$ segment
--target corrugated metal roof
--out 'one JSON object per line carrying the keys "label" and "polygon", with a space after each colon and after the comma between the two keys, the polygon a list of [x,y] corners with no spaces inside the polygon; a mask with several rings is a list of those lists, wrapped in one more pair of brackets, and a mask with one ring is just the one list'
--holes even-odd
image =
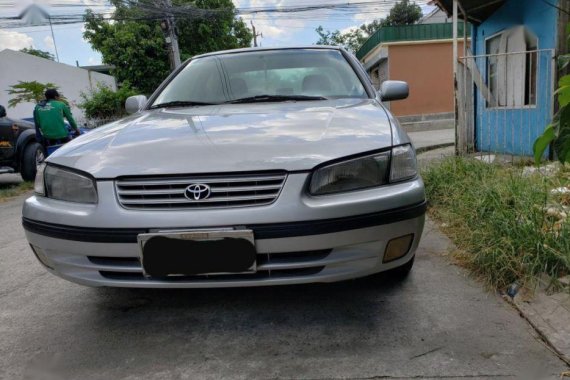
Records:
{"label": "corrugated metal roof", "polygon": [[[440,23],[438,24],[418,24],[401,26],[385,27],[381,28],[366,41],[356,54],[358,59],[362,59],[377,46],[382,43],[393,42],[416,41],[421,41],[445,39],[451,39],[453,35],[452,23]],[[463,37],[463,23],[459,23],[459,35]],[[470,28],[466,31],[470,34]]]}
{"label": "corrugated metal roof", "polygon": [[[469,21],[475,24],[480,24],[506,3],[506,0],[459,0],[460,5],[465,11],[468,17],[468,21]],[[448,15],[452,15],[453,11],[453,0],[434,0],[434,3],[438,5],[442,10],[446,11]],[[460,11],[460,18],[462,15]]]}

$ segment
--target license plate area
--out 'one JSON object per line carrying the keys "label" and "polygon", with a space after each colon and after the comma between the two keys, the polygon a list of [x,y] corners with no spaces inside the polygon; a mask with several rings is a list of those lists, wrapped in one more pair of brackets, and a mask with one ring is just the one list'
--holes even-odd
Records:
{"label": "license plate area", "polygon": [[159,231],[155,233],[143,234],[138,236],[140,251],[140,258],[143,269],[144,275],[148,277],[162,277],[208,275],[249,274],[256,272],[256,253],[253,231],[249,230],[191,230],[189,231]]}

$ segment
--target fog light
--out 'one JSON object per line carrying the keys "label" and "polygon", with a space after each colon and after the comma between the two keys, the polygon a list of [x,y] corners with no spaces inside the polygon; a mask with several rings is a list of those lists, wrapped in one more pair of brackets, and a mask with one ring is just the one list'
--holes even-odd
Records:
{"label": "fog light", "polygon": [[51,262],[47,256],[41,248],[31,245],[30,246],[36,257],[40,262],[41,263],[48,268],[54,270],[53,266],[52,266]]}
{"label": "fog light", "polygon": [[388,263],[394,261],[403,257],[410,251],[413,241],[414,235],[410,234],[399,238],[393,239],[387,244],[386,250],[384,256],[383,263]]}

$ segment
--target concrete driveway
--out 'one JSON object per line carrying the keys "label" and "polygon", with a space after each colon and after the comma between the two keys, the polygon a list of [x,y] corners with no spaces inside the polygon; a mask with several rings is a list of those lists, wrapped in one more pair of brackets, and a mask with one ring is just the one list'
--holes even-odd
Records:
{"label": "concrete driveway", "polygon": [[136,290],[87,288],[72,284],[48,274],[36,261],[26,243],[20,223],[20,208],[23,197],[0,205],[0,378],[79,379],[271,379],[490,378],[557,378],[566,366],[536,338],[533,331],[514,311],[495,295],[487,293],[461,270],[449,264],[441,255],[449,249],[449,242],[430,224],[418,255],[417,266],[409,279],[401,283],[388,279],[376,278],[326,285],[224,290]]}

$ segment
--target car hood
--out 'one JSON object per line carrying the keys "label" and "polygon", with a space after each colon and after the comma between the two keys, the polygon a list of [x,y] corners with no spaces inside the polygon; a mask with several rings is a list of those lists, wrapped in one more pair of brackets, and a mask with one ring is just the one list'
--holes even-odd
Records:
{"label": "car hood", "polygon": [[95,130],[62,147],[49,158],[48,162],[71,167],[87,172],[98,178],[113,178],[127,175],[196,174],[274,170],[298,171],[309,170],[322,163],[339,158],[392,146],[392,136],[390,123],[385,110],[374,100],[346,99],[321,101],[225,105],[200,107],[161,109],[146,111]]}

